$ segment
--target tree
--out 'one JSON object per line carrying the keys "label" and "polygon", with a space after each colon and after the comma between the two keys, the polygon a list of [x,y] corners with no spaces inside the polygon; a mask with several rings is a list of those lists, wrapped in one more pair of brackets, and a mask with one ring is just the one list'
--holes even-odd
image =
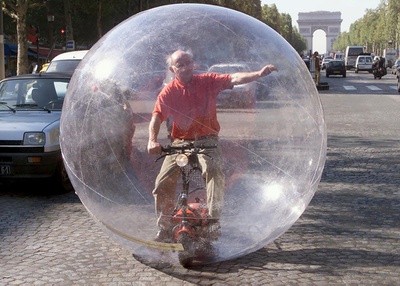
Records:
{"label": "tree", "polygon": [[17,33],[18,52],[17,59],[17,74],[28,73],[29,66],[28,59],[28,31],[26,23],[27,12],[29,8],[41,6],[44,4],[41,2],[35,2],[32,0],[4,0],[3,11],[13,19],[16,21]]}
{"label": "tree", "polygon": [[280,14],[275,4],[270,5],[272,6],[264,5],[262,7],[262,21],[273,29],[289,42],[300,55],[307,47],[306,43],[304,39],[300,34],[297,29],[298,28],[293,27],[292,23],[292,19],[290,15],[284,13]]}

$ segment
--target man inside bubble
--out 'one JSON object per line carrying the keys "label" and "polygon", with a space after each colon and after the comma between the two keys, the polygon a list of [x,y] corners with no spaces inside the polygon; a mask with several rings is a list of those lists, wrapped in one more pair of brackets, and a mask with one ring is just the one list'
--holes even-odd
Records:
{"label": "man inside bubble", "polygon": [[[208,145],[214,145],[218,146],[207,151],[207,155],[199,154],[198,159],[206,182],[207,196],[207,204],[210,217],[210,222],[215,224],[214,228],[219,228],[219,220],[223,204],[225,188],[225,178],[222,168],[222,152],[218,137],[220,126],[217,119],[216,99],[221,90],[230,89],[235,85],[249,83],[278,70],[274,65],[268,64],[259,70],[251,72],[240,72],[232,74],[220,74],[212,73],[194,74],[194,62],[191,51],[177,50],[167,57],[168,68],[174,75],[174,79],[160,91],[154,108],[149,126],[149,138],[147,149],[149,154],[162,154],[162,146],[158,141],[158,136],[162,122],[169,118],[173,118],[171,134],[172,146],[177,146],[189,143]],[[172,223],[171,219],[175,204],[174,200],[177,184],[180,174],[179,167],[176,163],[173,156],[166,156],[155,182],[153,193],[157,218],[158,231],[154,240],[160,242],[170,242],[172,237]]]}

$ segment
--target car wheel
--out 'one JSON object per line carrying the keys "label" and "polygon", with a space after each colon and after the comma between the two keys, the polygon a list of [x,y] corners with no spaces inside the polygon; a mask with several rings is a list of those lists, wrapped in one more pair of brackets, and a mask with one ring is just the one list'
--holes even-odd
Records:
{"label": "car wheel", "polygon": [[53,182],[58,189],[59,189],[58,193],[63,193],[73,191],[73,187],[69,178],[64,164],[62,160],[61,159],[56,169],[56,172],[53,178]]}
{"label": "car wheel", "polygon": [[329,78],[329,74],[327,73],[326,72],[326,77]]}
{"label": "car wheel", "polygon": [[358,69],[355,69],[355,73],[358,73]]}
{"label": "car wheel", "polygon": [[347,73],[343,74],[343,78],[346,78],[346,74]]}

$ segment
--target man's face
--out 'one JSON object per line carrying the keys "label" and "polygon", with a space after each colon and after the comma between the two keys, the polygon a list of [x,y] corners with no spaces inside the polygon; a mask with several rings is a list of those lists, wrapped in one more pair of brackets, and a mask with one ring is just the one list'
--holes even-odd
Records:
{"label": "man's face", "polygon": [[174,59],[172,67],[173,71],[177,79],[184,83],[188,83],[191,79],[193,74],[193,69],[194,67],[193,60],[190,56],[190,55],[183,53],[184,54],[180,54]]}

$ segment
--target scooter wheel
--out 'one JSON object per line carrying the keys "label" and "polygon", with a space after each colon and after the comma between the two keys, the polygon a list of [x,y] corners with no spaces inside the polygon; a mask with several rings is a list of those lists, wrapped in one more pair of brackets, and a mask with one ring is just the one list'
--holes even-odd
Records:
{"label": "scooter wheel", "polygon": [[179,252],[178,255],[179,262],[183,267],[187,268],[193,265],[194,254],[193,251],[193,241],[191,237],[187,233],[183,232],[182,232],[178,234],[177,242],[182,244],[184,249],[184,250]]}

